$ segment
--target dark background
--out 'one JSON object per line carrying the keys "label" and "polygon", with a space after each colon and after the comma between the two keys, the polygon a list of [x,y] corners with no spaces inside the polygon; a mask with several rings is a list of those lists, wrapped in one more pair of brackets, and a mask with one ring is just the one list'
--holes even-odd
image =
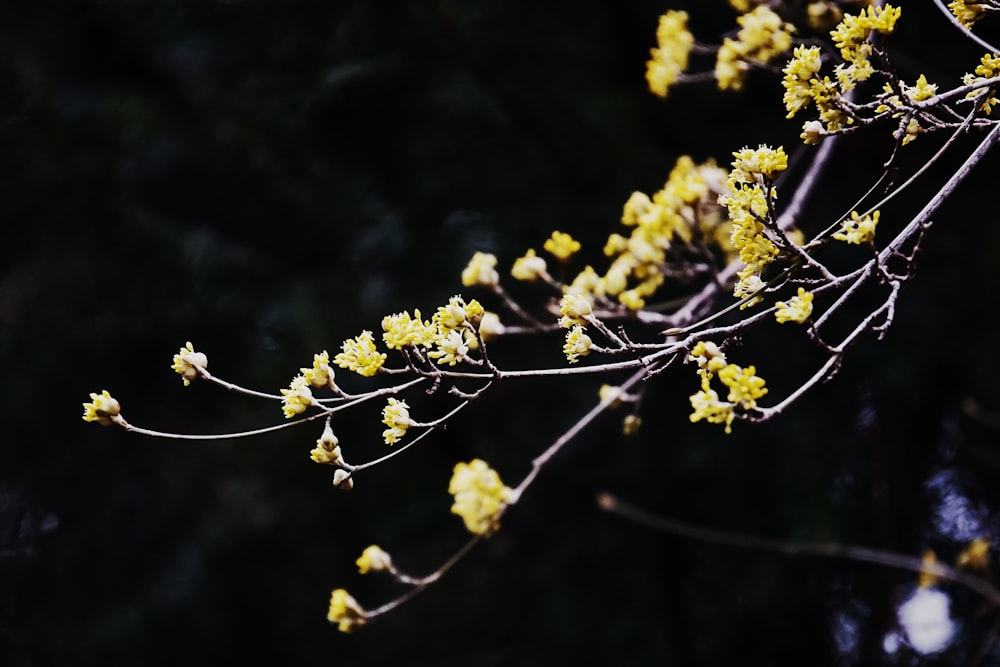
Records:
{"label": "dark background", "polygon": [[[81,404],[91,391],[111,390],[135,424],[182,432],[224,432],[280,422],[278,408],[198,383],[185,390],[168,365],[178,346],[191,339],[221,377],[274,392],[319,352],[403,309],[431,310],[460,289],[459,274],[474,250],[495,251],[504,266],[559,228],[585,243],[581,259],[595,264],[630,192],[658,190],[677,156],[718,157],[759,142],[796,146],[801,120],[785,121],[777,76],[752,76],[742,96],[695,85],[660,101],[646,90],[643,74],[659,14],[678,3],[429,1],[415,2],[11,2],[0,5],[0,257],[0,348],[6,383],[0,451],[0,663],[13,665],[236,664],[538,664],[585,658],[623,664],[968,664],[994,639],[997,610],[949,586],[959,633],[945,654],[921,659],[904,647],[887,657],[881,640],[896,629],[894,608],[914,586],[914,575],[869,565],[745,552],[659,534],[596,510],[594,496],[604,489],[669,516],[762,536],[868,544],[917,556],[930,546],[948,560],[965,544],[954,538],[955,502],[975,519],[971,532],[993,540],[999,530],[996,272],[1000,251],[995,201],[997,156],[990,156],[941,213],[886,341],[860,344],[839,375],[771,424],[721,429],[686,419],[696,380],[687,367],[658,378],[647,393],[641,435],[624,439],[616,414],[602,419],[550,465],[495,535],[434,587],[358,634],[344,636],[324,620],[330,589],[343,586],[372,608],[400,591],[385,580],[357,575],[353,562],[367,544],[379,543],[414,575],[433,571],[466,537],[445,490],[455,461],[484,457],[513,485],[534,457],[589,407],[602,380],[534,381],[500,388],[417,448],[361,477],[350,494],[330,488],[330,471],[307,458],[320,427],[307,426],[256,439],[211,443],[154,440],[81,422]],[[980,57],[923,3],[907,3],[894,45],[903,76],[954,84]],[[810,209],[820,229],[861,193],[887,155],[888,127],[843,146]],[[734,353],[736,363],[755,363],[778,397],[821,359],[797,331],[771,326]],[[377,405],[335,423],[346,457],[357,462],[383,454]],[[501,342],[495,354],[510,368],[560,360],[560,338]],[[696,3],[691,25],[705,41],[732,26],[732,12],[721,3]],[[919,165],[939,139],[927,136],[908,148]],[[1000,664],[995,647],[981,664]],[[970,400],[986,412],[971,418]]]}

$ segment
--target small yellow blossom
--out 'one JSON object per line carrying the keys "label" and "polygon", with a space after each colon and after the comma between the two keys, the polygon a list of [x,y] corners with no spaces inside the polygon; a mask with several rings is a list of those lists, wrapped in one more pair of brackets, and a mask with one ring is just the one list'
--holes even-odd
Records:
{"label": "small yellow blossom", "polygon": [[[966,73],[962,78],[963,85],[971,85],[979,82],[983,79],[990,79],[1000,77],[1000,57],[996,54],[985,54],[973,74]],[[987,115],[991,114],[993,106],[1000,104],[1000,100],[995,95],[995,88],[990,88],[986,94],[980,89],[970,91],[965,97],[969,99],[983,98],[979,108]]]}
{"label": "small yellow blossom", "polygon": [[669,89],[680,77],[683,71],[687,68],[689,55],[694,43],[694,38],[687,28],[688,13],[682,11],[670,10],[660,17],[656,35],[658,47],[650,50],[651,57],[647,64],[646,78],[650,91],[660,97],[666,97]]}
{"label": "small yellow blossom", "polygon": [[[646,227],[656,225],[662,217],[662,206],[653,202],[644,192],[634,191],[624,205],[621,220],[622,224],[629,226],[641,225]],[[609,238],[608,245],[605,246],[605,254],[611,255],[624,249],[623,243]],[[618,249],[609,252],[609,246],[613,247],[622,246]]]}
{"label": "small yellow blossom", "polygon": [[910,118],[908,122],[902,126],[894,133],[894,137],[903,136],[902,145],[905,146],[917,138],[924,130],[915,118]]}
{"label": "small yellow blossom", "polygon": [[718,346],[717,344],[711,341],[698,341],[692,349],[689,359],[696,362],[699,367],[699,372],[703,377],[710,376],[725,367],[727,363],[726,355]]}
{"label": "small yellow blossom", "polygon": [[954,0],[947,5],[954,16],[967,28],[973,27],[973,24],[983,17],[990,11],[996,11],[1000,8],[993,3],[987,2],[977,2],[970,0]]}
{"label": "small yellow blossom", "polygon": [[918,584],[919,588],[927,588],[935,585],[939,579],[939,575],[931,571],[934,568],[939,564],[939,562],[933,550],[927,548],[922,557],[922,563],[923,569],[920,570]]}
{"label": "small yellow blossom", "polygon": [[809,3],[807,10],[808,22],[811,28],[818,30],[824,30],[842,21],[843,13],[835,3],[828,0],[818,0]]}
{"label": "small yellow blossom", "polygon": [[309,384],[304,376],[298,375],[291,381],[288,389],[281,389],[282,399],[282,409],[286,418],[291,418],[306,411],[309,406],[313,404],[314,401]]}
{"label": "small yellow blossom", "polygon": [[503,335],[505,331],[505,327],[501,322],[498,314],[490,311],[485,311],[481,319],[479,326],[479,334],[485,340],[489,340]]}
{"label": "small yellow blossom", "polygon": [[[693,410],[689,420],[696,422],[704,419],[710,423],[725,424],[725,433],[731,433],[731,426],[736,416],[736,407],[746,410],[756,409],[756,401],[768,393],[764,379],[757,376],[755,366],[750,366],[745,369],[735,364],[725,364],[722,368],[718,367],[724,363],[724,355],[710,342],[699,342],[692,351],[691,358],[698,360],[701,379],[701,390],[689,397]],[[720,400],[718,393],[709,386],[716,370],[718,379],[729,389],[727,401]]]}
{"label": "small yellow blossom", "polygon": [[731,433],[731,425],[735,417],[734,405],[720,401],[717,393],[711,389],[704,389],[690,396],[690,401],[693,411],[689,417],[692,423],[702,420],[712,423],[725,424],[725,433]]}
{"label": "small yellow blossom", "polygon": [[389,554],[376,545],[371,545],[364,550],[362,554],[356,561],[360,574],[366,574],[370,572],[387,571],[392,571],[392,560]]}
{"label": "small yellow blossom", "polygon": [[179,353],[174,355],[172,369],[182,376],[184,386],[188,386],[190,382],[199,377],[200,373],[199,369],[206,369],[208,362],[207,357],[204,353],[196,352],[195,351],[191,342],[187,342],[185,347],[180,348]]}
{"label": "small yellow blossom", "polygon": [[578,363],[579,357],[589,355],[592,345],[592,339],[584,332],[583,327],[577,324],[572,327],[567,333],[563,349],[565,355],[570,363]]}
{"label": "small yellow blossom", "polygon": [[317,388],[327,387],[335,389],[334,377],[335,373],[329,364],[329,353],[325,350],[319,354],[315,354],[312,368],[300,368],[301,373],[305,378],[308,384]]}
{"label": "small yellow blossom", "polygon": [[342,343],[342,352],[338,353],[334,359],[334,363],[341,368],[346,368],[365,377],[370,377],[376,374],[384,363],[387,355],[379,352],[375,346],[372,331],[364,330],[361,334],[353,339],[348,339]]}
{"label": "small yellow blossom", "polygon": [[743,299],[753,296],[749,299],[740,305],[740,310],[751,307],[763,301],[763,296],[759,293],[767,286],[759,276],[754,274],[740,278],[734,288],[733,294],[736,298]]}
{"label": "small yellow blossom", "polygon": [[780,301],[776,302],[776,308],[775,317],[779,323],[783,323],[791,321],[799,323],[805,322],[811,315],[813,307],[813,293],[799,286],[797,295],[792,297],[788,302]]}
{"label": "small yellow blossom", "polygon": [[456,330],[451,330],[443,333],[436,340],[437,345],[436,349],[428,352],[428,358],[437,359],[437,364],[447,364],[453,366],[466,359],[470,348],[467,340],[463,332]]}
{"label": "small yellow blossom", "polygon": [[383,340],[389,349],[400,349],[410,345],[419,345],[427,347],[432,346],[436,333],[436,327],[430,322],[422,320],[420,310],[416,309],[412,318],[408,311],[386,316],[382,319]]}
{"label": "small yellow blossom", "polygon": [[618,301],[631,311],[637,311],[643,308],[645,301],[636,289],[630,289],[621,292],[618,296]]}
{"label": "small yellow blossom", "polygon": [[752,365],[744,369],[734,364],[729,364],[718,372],[718,379],[729,388],[728,400],[732,403],[741,405],[745,409],[756,409],[756,399],[763,397],[769,391],[765,386],[765,379],[756,376],[756,367]]}
{"label": "small yellow blossom", "polygon": [[533,282],[540,278],[544,279],[548,276],[546,263],[544,259],[536,254],[534,249],[529,249],[525,255],[515,260],[511,273],[515,279],[528,282]]}
{"label": "small yellow blossom", "polygon": [[448,491],[455,497],[451,512],[462,517],[469,532],[479,535],[485,535],[494,532],[499,526],[499,518],[511,497],[512,490],[503,484],[497,472],[489,467],[485,461],[475,459],[468,463],[459,463],[455,465]]}
{"label": "small yellow blossom", "polygon": [[566,260],[581,249],[581,244],[573,238],[570,234],[557,231],[553,231],[552,235],[545,242],[543,248],[552,255],[561,260]]}
{"label": "small yellow blossom", "polygon": [[812,120],[813,121],[808,121],[803,124],[803,130],[800,137],[806,145],[814,145],[818,144],[820,139],[824,136],[825,132],[824,126],[820,121]]}
{"label": "small yellow blossom", "polygon": [[756,149],[745,148],[733,153],[734,159],[733,166],[734,170],[739,170],[749,174],[761,174],[768,178],[773,178],[777,172],[787,169],[788,163],[788,157],[781,146],[773,149],[763,144]]}
{"label": "small yellow blossom", "polygon": [[599,398],[601,402],[606,404],[612,409],[619,407],[623,399],[626,395],[620,387],[607,384],[602,384],[599,390]]}
{"label": "small yellow blossom", "polygon": [[560,312],[562,316],[558,324],[563,328],[570,328],[575,325],[585,326],[589,323],[589,319],[592,315],[592,306],[590,301],[584,296],[575,294],[564,294],[560,303]]}
{"label": "small yellow blossom", "polygon": [[461,278],[464,286],[470,286],[479,285],[491,287],[496,286],[499,282],[499,275],[495,268],[498,260],[495,254],[479,252],[475,252],[467,267],[463,270]]}
{"label": "small yellow blossom", "polygon": [[956,565],[961,568],[976,570],[984,573],[988,569],[989,561],[990,541],[982,537],[977,537],[970,542],[959,554],[956,560]]}
{"label": "small yellow blossom", "polygon": [[329,623],[338,623],[338,629],[342,632],[348,633],[359,627],[364,626],[367,621],[367,613],[345,589],[337,589],[332,592],[327,616]]}
{"label": "small yellow blossom", "polygon": [[84,413],[82,417],[84,421],[91,422],[95,421],[102,425],[109,425],[121,420],[120,415],[121,408],[119,402],[111,396],[107,390],[103,390],[100,394],[90,393],[91,403],[83,403]]}
{"label": "small yellow blossom", "polygon": [[741,27],[736,39],[726,38],[718,51],[715,69],[715,74],[719,88],[723,90],[729,89],[740,90],[751,63],[765,64],[775,57],[791,48],[792,36],[795,30],[794,25],[782,21],[781,17],[766,6],[760,5],[736,19]]}
{"label": "small yellow blossom", "polygon": [[842,223],[842,227],[841,231],[832,235],[834,239],[857,245],[868,243],[874,240],[876,227],[878,223],[881,212],[877,210],[872,213],[861,218],[856,211],[852,211],[850,219],[845,219]]}
{"label": "small yellow blossom", "polygon": [[622,430],[624,436],[632,436],[637,434],[641,428],[642,420],[640,416],[636,414],[629,414],[623,419]]}
{"label": "small yellow blossom", "polygon": [[409,405],[404,401],[400,401],[394,398],[389,398],[387,404],[383,409],[382,414],[383,418],[382,423],[389,427],[383,431],[383,437],[386,443],[391,445],[399,441],[405,434],[408,428],[414,424],[409,414]]}
{"label": "small yellow blossom", "polygon": [[327,423],[321,436],[316,442],[316,447],[310,452],[311,458],[314,462],[322,464],[343,465],[342,454],[339,445],[339,439],[335,436],[329,423]]}
{"label": "small yellow blossom", "polygon": [[582,296],[590,295],[594,294],[600,281],[600,277],[591,265],[587,265],[574,279],[566,291],[570,293],[578,294]]}
{"label": "small yellow blossom", "polygon": [[432,318],[432,323],[436,325],[444,332],[463,328],[467,320],[477,324],[484,312],[482,305],[475,299],[467,303],[459,294],[449,298],[449,303],[438,308]]}
{"label": "small yellow blossom", "polygon": [[935,84],[929,84],[924,74],[920,74],[914,86],[909,86],[904,83],[902,86],[903,90],[911,100],[915,102],[922,101],[932,98],[936,95],[938,86]]}

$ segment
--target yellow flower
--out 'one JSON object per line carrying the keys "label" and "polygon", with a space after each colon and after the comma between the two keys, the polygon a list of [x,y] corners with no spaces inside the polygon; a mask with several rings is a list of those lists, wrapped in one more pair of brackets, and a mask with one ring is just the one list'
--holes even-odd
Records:
{"label": "yellow flower", "polygon": [[694,38],[687,28],[688,13],[681,11],[668,11],[660,17],[656,35],[658,47],[650,50],[651,58],[647,63],[646,78],[650,91],[661,97],[666,97],[669,87],[675,83],[687,67],[689,54],[694,42]]}
{"label": "yellow flower", "polygon": [[959,554],[956,561],[958,567],[971,569],[986,572],[989,562],[990,541],[982,537],[977,537],[970,542]]}
{"label": "yellow flower", "polygon": [[761,174],[768,178],[773,178],[776,173],[785,170],[788,165],[787,155],[781,146],[773,149],[766,145],[762,144],[756,149],[744,148],[737,152],[732,153],[735,159],[732,165],[734,169],[749,174]]}
{"label": "yellow flower", "polygon": [[321,436],[316,442],[316,447],[310,452],[311,458],[314,462],[322,464],[342,465],[343,461],[338,439],[333,432],[329,423],[327,423]]}
{"label": "yellow flower", "polygon": [[599,398],[601,402],[607,404],[609,408],[614,409],[620,406],[623,399],[626,395],[620,387],[607,384],[602,384],[599,390]]}
{"label": "yellow flower", "polygon": [[483,315],[480,321],[479,328],[479,333],[485,341],[503,335],[505,327],[500,320],[499,315],[493,312],[487,311]]}
{"label": "yellow flower", "polygon": [[566,260],[580,250],[581,244],[573,238],[570,234],[557,231],[553,231],[549,239],[546,240],[543,247],[548,252],[560,260]]}
{"label": "yellow flower", "polygon": [[544,258],[537,256],[534,249],[529,249],[525,255],[515,260],[511,273],[514,278],[521,281],[534,282],[540,277],[544,279],[547,275],[547,266]]}
{"label": "yellow flower", "polygon": [[334,360],[335,364],[342,368],[346,368],[365,377],[370,377],[376,374],[383,365],[387,355],[378,352],[375,346],[372,331],[364,330],[361,334],[353,339],[348,339],[342,343],[342,352],[337,354]]}
{"label": "yellow flower", "polygon": [[304,376],[298,375],[291,381],[288,389],[281,389],[282,399],[282,409],[286,418],[291,418],[306,411],[309,406],[313,404],[314,400],[308,382]]}
{"label": "yellow flower", "polygon": [[325,349],[322,353],[314,355],[314,360],[312,368],[300,368],[301,373],[309,385],[317,388],[328,387],[332,389],[335,388],[334,377],[335,373],[329,364],[329,354]]}
{"label": "yellow flower", "polygon": [[578,325],[585,326],[589,323],[589,319],[592,315],[592,306],[589,300],[585,296],[574,294],[564,294],[560,303],[560,312],[562,316],[559,323],[562,328],[570,328],[574,325]]}
{"label": "yellow flower", "polygon": [[498,260],[494,254],[488,253],[476,252],[465,269],[463,270],[461,278],[464,286],[482,285],[491,287],[496,286],[499,282],[499,275],[495,268]]}
{"label": "yellow flower", "polygon": [[367,620],[366,612],[345,589],[337,589],[332,592],[327,616],[329,623],[338,623],[338,629],[342,632],[348,633],[366,624]]}
{"label": "yellow flower", "polygon": [[639,431],[642,424],[642,420],[640,416],[636,414],[628,414],[623,420],[622,429],[623,435],[628,436],[636,435]]}
{"label": "yellow flower", "polygon": [[389,554],[376,545],[371,545],[364,550],[362,554],[356,561],[360,574],[366,574],[370,572],[384,571],[392,569],[392,560]]}
{"label": "yellow flower", "polygon": [[765,64],[791,47],[791,36],[795,29],[793,25],[782,21],[780,16],[766,6],[760,5],[749,12],[743,14],[737,20],[741,27],[735,40],[726,37],[718,52],[715,69],[715,74],[719,88],[723,90],[730,89],[739,90],[742,86],[746,73],[749,69],[749,63]]}
{"label": "yellow flower", "polygon": [[989,3],[963,0],[954,0],[948,4],[948,7],[956,18],[967,28],[971,28],[975,22],[987,14],[990,10]]}
{"label": "yellow flower", "polygon": [[461,331],[456,330],[444,331],[444,329],[436,339],[437,348],[427,353],[429,358],[436,359],[438,364],[447,364],[453,366],[462,361],[466,358],[470,349],[465,337]]}
{"label": "yellow flower", "polygon": [[872,213],[861,218],[856,211],[852,211],[851,218],[843,221],[841,231],[833,235],[834,239],[846,242],[850,244],[862,244],[871,242],[874,239],[876,227],[879,221],[880,211],[877,210]]}
{"label": "yellow flower", "polygon": [[399,441],[406,433],[408,428],[414,423],[409,416],[408,405],[405,401],[399,401],[394,398],[389,398],[387,405],[383,408],[382,415],[383,416],[382,423],[390,427],[383,431],[383,437],[386,443],[391,445]]}
{"label": "yellow flower", "polygon": [[433,344],[436,332],[436,328],[431,322],[423,321],[419,309],[415,309],[413,318],[406,312],[385,316],[382,321],[383,335],[383,340],[389,349],[400,349],[409,345],[421,345],[427,347]]}
{"label": "yellow flower", "polygon": [[90,393],[91,403],[83,403],[84,413],[82,417],[84,421],[91,422],[95,421],[102,425],[109,425],[121,421],[120,414],[120,405],[118,401],[111,396],[107,390],[103,390],[100,394]]}
{"label": "yellow flower", "polygon": [[180,348],[179,352],[174,355],[172,369],[182,376],[184,386],[188,386],[192,380],[198,378],[200,373],[199,369],[206,369],[208,363],[207,356],[203,353],[195,352],[191,342],[187,342],[185,347]]}
{"label": "yellow flower", "polygon": [[704,389],[690,396],[690,401],[693,411],[689,417],[692,424],[703,419],[711,423],[720,423],[725,424],[725,430],[727,434],[731,433],[731,424],[735,417],[733,404],[720,401],[717,393],[711,389]]}
{"label": "yellow flower", "polygon": [[498,522],[501,515],[511,497],[512,490],[503,484],[497,472],[489,467],[485,461],[475,459],[468,463],[459,463],[455,465],[448,491],[455,497],[451,511],[461,517],[469,531],[480,536],[494,532],[499,526]]}
{"label": "yellow flower", "polygon": [[778,322],[783,323],[790,321],[801,323],[805,322],[811,315],[813,307],[813,294],[799,286],[797,296],[792,297],[788,302],[779,301],[775,304],[777,308],[775,315]]}
{"label": "yellow flower", "polygon": [[768,391],[765,386],[765,379],[756,376],[756,368],[752,365],[745,369],[735,364],[729,364],[718,372],[718,379],[729,388],[728,401],[734,404],[739,404],[745,409],[754,409],[756,405],[756,399],[763,397]]}
{"label": "yellow flower", "polygon": [[567,332],[563,350],[570,364],[579,362],[579,357],[589,355],[592,345],[592,339],[585,333],[580,325],[574,325],[572,329]]}
{"label": "yellow flower", "polygon": [[936,584],[939,578],[939,576],[930,570],[939,564],[939,562],[933,550],[928,549],[923,553],[922,561],[923,569],[919,572],[918,586],[921,588],[927,588]]}

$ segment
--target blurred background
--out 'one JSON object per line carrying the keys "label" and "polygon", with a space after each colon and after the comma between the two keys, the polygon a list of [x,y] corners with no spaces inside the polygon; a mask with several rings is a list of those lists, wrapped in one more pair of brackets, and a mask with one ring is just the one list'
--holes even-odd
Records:
{"label": "blurred background", "polygon": [[[370,608],[402,592],[388,581],[358,575],[353,560],[375,542],[412,574],[430,573],[466,539],[446,489],[454,462],[484,457],[512,485],[528,471],[530,461],[591,406],[602,379],[541,380],[500,387],[417,448],[363,475],[349,494],[330,487],[330,469],[308,459],[321,427],[309,425],[254,439],[212,443],[153,440],[79,420],[88,392],[111,391],[135,425],[180,432],[217,434],[281,422],[279,408],[197,382],[183,389],[170,358],[187,339],[208,354],[213,373],[241,384],[275,392],[320,352],[404,309],[431,310],[461,289],[460,272],[476,249],[496,253],[504,267],[559,228],[585,244],[580,259],[602,269],[600,250],[632,190],[657,191],[678,155],[720,160],[747,144],[797,145],[801,119],[785,120],[778,76],[753,75],[740,96],[693,85],[659,101],[644,86],[645,65],[660,13],[683,2],[353,1],[295,3],[57,1],[0,5],[0,271],[0,349],[7,384],[0,449],[0,665],[349,664],[526,665],[587,658],[621,664],[746,665],[1000,664],[998,611],[967,591],[949,585],[950,635],[937,651],[920,651],[899,624],[897,609],[915,590],[915,574],[840,560],[784,557],[694,542],[650,530],[597,510],[594,496],[605,490],[667,516],[764,537],[864,544],[918,556],[929,548],[948,561],[973,539],[1000,535],[1000,402],[996,393],[1000,229],[992,196],[1000,161],[991,155],[941,212],[886,340],[859,344],[839,375],[770,424],[722,429],[687,421],[695,375],[681,368],[650,383],[640,435],[623,438],[619,414],[607,415],[552,463],[495,535],[428,591],[360,633],[341,635],[325,618],[330,589],[344,586]],[[980,57],[927,3],[908,3],[892,46],[903,76],[953,85]],[[808,212],[824,227],[874,180],[891,144],[886,129],[843,146]],[[732,355],[737,364],[754,363],[776,392],[787,390],[821,359],[801,333],[772,325]],[[357,462],[384,454],[378,405],[334,422],[346,457]],[[559,337],[501,342],[493,354],[509,368],[562,362]],[[688,3],[695,35],[707,42],[733,27],[734,12],[720,3]],[[928,136],[912,145],[912,164],[922,164],[940,139]],[[961,160],[948,158],[926,188]],[[541,291],[516,287],[529,302]]]}

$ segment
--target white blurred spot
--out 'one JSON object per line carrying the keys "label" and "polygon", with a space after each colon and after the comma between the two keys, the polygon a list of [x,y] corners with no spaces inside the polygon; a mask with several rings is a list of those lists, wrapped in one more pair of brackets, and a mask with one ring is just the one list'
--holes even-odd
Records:
{"label": "white blurred spot", "polygon": [[933,588],[917,588],[909,598],[900,605],[897,614],[909,644],[918,652],[922,654],[936,653],[947,647],[955,632],[955,626],[950,617],[950,600],[946,594]]}

